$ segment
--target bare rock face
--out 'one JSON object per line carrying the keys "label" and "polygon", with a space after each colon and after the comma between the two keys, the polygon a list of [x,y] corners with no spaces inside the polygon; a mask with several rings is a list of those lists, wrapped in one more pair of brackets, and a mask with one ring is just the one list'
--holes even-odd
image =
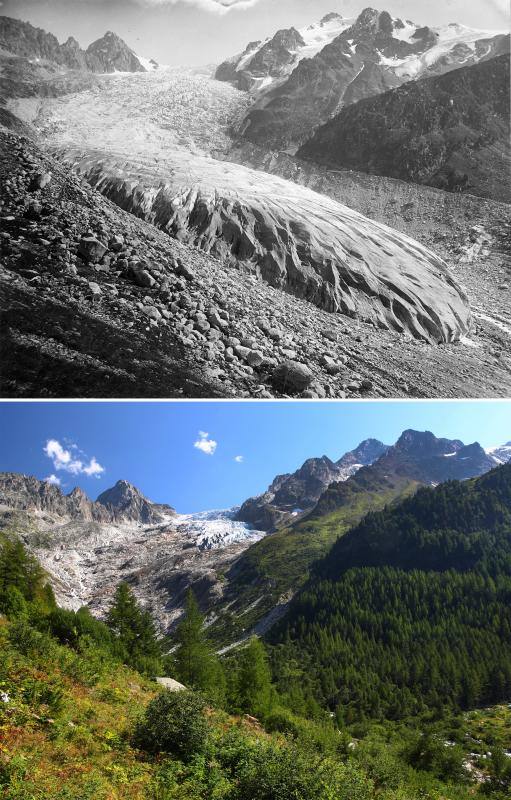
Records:
{"label": "bare rock face", "polygon": [[120,479],[115,485],[98,496],[97,503],[103,505],[115,519],[136,520],[143,523],[151,523],[160,522],[167,516],[175,514],[174,509],[167,505],[161,504],[155,504],[145,498],[138,489],[126,481]]}
{"label": "bare rock face", "polygon": [[47,482],[38,480],[34,477],[15,473],[0,473],[0,504],[6,506],[28,511],[37,511],[75,519],[106,521],[110,518],[107,510],[101,507],[96,508],[94,503],[88,499],[81,489],[75,488],[69,495],[64,495],[60,488]]}
{"label": "bare rock face", "polygon": [[109,31],[100,39],[92,43],[87,49],[86,54],[86,58],[89,69],[94,72],[111,73],[116,71],[121,72],[144,72],[146,71],[136,56],[123,40],[113,32]]}
{"label": "bare rock face", "polygon": [[42,512],[77,521],[116,522],[125,521],[143,523],[155,523],[164,521],[176,513],[170,506],[151,503],[133,486],[125,481],[118,481],[115,486],[101,494],[96,502],[90,500],[80,487],[76,487],[66,496],[59,487],[33,477],[14,473],[0,473],[0,504],[9,507],[32,512]]}
{"label": "bare rock face", "polygon": [[230,264],[252,272],[272,286],[305,299],[330,312],[338,312],[373,324],[378,327],[407,333],[432,343],[456,341],[468,331],[470,324],[468,300],[440,258],[411,239],[383,225],[376,223],[324,196],[281,179],[240,166],[176,150],[173,162],[166,166],[166,182],[161,181],[144,166],[98,153],[87,153],[71,149],[58,154],[95,187],[121,207],[167,231],[181,242],[194,245]]}
{"label": "bare rock face", "polygon": [[80,47],[79,43],[71,36],[62,46],[54,35],[20,20],[0,15],[0,47],[15,55],[29,59],[46,61],[70,69],[100,73],[127,72],[145,72],[146,70],[133,52],[121,38],[114,33],[109,31],[101,38],[94,42],[84,52]]}
{"label": "bare rock face", "polygon": [[237,519],[248,522],[263,530],[274,530],[277,525],[289,519],[291,515],[310,510],[329,486],[334,482],[345,481],[363,467],[373,463],[388,451],[388,447],[376,439],[369,439],[360,443],[355,449],[344,454],[338,461],[334,462],[326,456],[308,459],[296,472],[277,476],[265,493],[245,501],[238,511]]}

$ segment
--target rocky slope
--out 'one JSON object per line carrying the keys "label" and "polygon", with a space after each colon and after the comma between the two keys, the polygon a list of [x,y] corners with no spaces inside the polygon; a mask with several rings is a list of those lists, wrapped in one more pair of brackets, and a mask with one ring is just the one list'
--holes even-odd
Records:
{"label": "rocky slope", "polygon": [[346,107],[330,121],[318,129],[312,138],[299,149],[297,156],[337,167],[350,168],[435,186],[449,191],[466,192],[507,202],[511,202],[511,192],[507,178],[511,157],[509,142],[509,54],[453,71],[439,77],[410,82],[399,88],[370,99],[365,99]]}
{"label": "rocky slope", "polygon": [[233,521],[235,510],[179,515],[170,506],[151,503],[136,488],[125,481],[120,481],[92,502],[79,488],[65,496],[58,488],[33,477],[3,472],[0,476],[0,527],[18,533],[38,558],[50,577],[59,601],[67,607],[77,608],[86,604],[97,614],[104,614],[119,581],[128,581],[143,605],[150,609],[164,633],[181,614],[187,588],[192,585],[203,608],[211,608],[222,595],[222,575],[234,558],[264,534],[243,523]]}
{"label": "rocky slope", "polygon": [[134,53],[120,37],[110,31],[94,42],[84,51],[72,36],[64,44],[60,44],[54,35],[20,20],[0,15],[0,48],[11,54],[37,62],[49,62],[63,68],[101,73],[126,72],[144,72],[145,68]]}
{"label": "rocky slope", "polygon": [[358,447],[342,456],[337,462],[333,462],[326,456],[308,459],[297,471],[291,474],[280,475],[275,478],[265,493],[245,501],[238,511],[237,519],[252,523],[255,527],[265,530],[272,530],[311,509],[331,483],[346,480],[363,466],[373,463],[387,450],[387,446],[374,439],[368,439],[361,443]]}
{"label": "rocky slope", "polygon": [[[307,31],[294,33],[287,48],[267,42],[249,51],[231,64],[231,71],[223,64],[217,73],[217,77],[234,81],[243,88],[260,85],[264,90],[250,110],[239,132],[250,141],[274,148],[293,148],[304,141],[318,125],[325,122],[342,107],[421,77],[439,74],[507,52],[508,40],[505,33],[472,29],[454,23],[442,28],[430,28],[392,17],[388,12],[367,8],[354,20],[335,20],[328,23],[320,48],[316,49],[306,43]],[[261,73],[259,53],[270,48],[272,53],[268,68]],[[294,67],[286,79],[282,80],[290,66]],[[279,41],[285,38],[279,31]]]}
{"label": "rocky slope", "polygon": [[158,523],[164,521],[175,514],[174,510],[169,506],[153,503],[142,495],[137,488],[126,481],[120,480],[111,488],[100,495],[95,502],[91,501],[79,487],[75,488],[66,496],[59,487],[37,479],[31,476],[21,475],[17,473],[0,473],[0,504],[30,512],[53,515],[75,521],[120,522]]}
{"label": "rocky slope", "polygon": [[[441,260],[409,240],[370,222],[329,199],[242,166],[219,161],[182,147],[157,118],[149,119],[140,112],[147,105],[146,95],[160,88],[150,80],[118,79],[109,82],[107,92],[82,92],[77,99],[60,100],[52,111],[57,124],[47,140],[59,157],[119,206],[163,229],[182,242],[197,246],[227,263],[253,273],[272,286],[308,300],[321,308],[373,323],[378,327],[403,331],[432,342],[456,340],[468,331],[469,317],[465,296],[443,267]],[[131,99],[136,91],[144,93],[136,120],[123,101],[128,87]],[[52,106],[48,105],[45,126],[51,126]]]}
{"label": "rocky slope", "polygon": [[[299,395],[307,397],[382,396],[507,396],[511,383],[505,358],[495,358],[495,336],[481,347],[462,346],[438,348],[343,317],[326,313],[182,244],[110,203],[24,137],[0,132],[2,158],[0,164],[3,270],[0,275],[2,382],[0,388],[3,396],[252,397]],[[97,238],[100,249],[90,248],[82,239]],[[38,183],[47,173],[51,179],[41,188]],[[505,340],[507,334],[497,327],[495,334]]]}

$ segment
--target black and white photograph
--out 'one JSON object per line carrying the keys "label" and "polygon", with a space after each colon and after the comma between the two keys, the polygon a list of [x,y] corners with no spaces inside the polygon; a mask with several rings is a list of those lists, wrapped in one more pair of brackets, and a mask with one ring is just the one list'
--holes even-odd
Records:
{"label": "black and white photograph", "polygon": [[510,9],[507,0],[388,0],[375,9],[358,0],[0,0],[0,800],[511,800],[511,231]]}
{"label": "black and white photograph", "polygon": [[449,398],[510,397],[511,277],[510,273],[509,18],[504,0],[396,1],[387,8],[365,8],[356,1],[240,0],[4,0],[0,8],[1,393],[3,397],[204,398]]}

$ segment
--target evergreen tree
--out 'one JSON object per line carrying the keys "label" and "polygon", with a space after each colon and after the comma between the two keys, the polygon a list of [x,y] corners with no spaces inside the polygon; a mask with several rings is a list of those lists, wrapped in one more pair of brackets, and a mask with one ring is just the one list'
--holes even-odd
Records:
{"label": "evergreen tree", "polygon": [[7,539],[0,545],[0,603],[5,602],[7,592],[10,587],[17,588],[25,600],[29,602],[34,600],[43,588],[44,572],[34,557],[29,554],[22,542],[18,539]]}
{"label": "evergreen tree", "polygon": [[161,647],[157,637],[156,629],[150,614],[139,606],[130,587],[123,581],[117,586],[112,605],[107,616],[107,624],[116,636],[125,653],[126,660],[129,664],[146,673],[161,671]]}
{"label": "evergreen tree", "polygon": [[204,619],[192,590],[188,589],[184,616],[177,629],[176,636],[178,647],[175,663],[179,680],[188,687],[202,691],[220,705],[224,702],[226,687],[225,675],[221,664],[208,643],[204,631]]}
{"label": "evergreen tree", "polygon": [[249,644],[244,650],[241,655],[238,679],[238,692],[240,708],[245,712],[263,718],[270,712],[272,696],[271,675],[265,648],[261,641],[256,637],[252,637]]}

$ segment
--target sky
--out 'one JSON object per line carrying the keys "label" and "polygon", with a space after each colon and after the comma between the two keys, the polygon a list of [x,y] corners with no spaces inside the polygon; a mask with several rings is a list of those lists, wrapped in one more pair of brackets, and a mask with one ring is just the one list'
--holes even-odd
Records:
{"label": "sky", "polygon": [[109,30],[115,30],[138,55],[154,58],[162,64],[199,66],[219,62],[243,49],[249,41],[266,38],[280,28],[303,27],[322,18],[325,14],[334,11],[346,17],[355,16],[369,5],[421,24],[434,26],[456,22],[487,30],[509,30],[509,0],[427,0],[383,0],[375,4],[356,0],[0,0],[0,14],[22,18],[53,33],[63,42],[71,34],[85,47]]}
{"label": "sky", "polygon": [[271,402],[65,402],[0,402],[0,471],[20,472],[58,483],[66,494],[78,485],[93,499],[119,479],[129,480],[153,501],[169,503],[181,513],[232,507],[265,490],[276,475],[296,470],[308,458],[326,455],[335,461],[366,438],[375,438],[392,445],[404,429],[430,430],[437,436],[471,442],[478,441],[484,448],[511,441],[511,401],[485,401]]}

